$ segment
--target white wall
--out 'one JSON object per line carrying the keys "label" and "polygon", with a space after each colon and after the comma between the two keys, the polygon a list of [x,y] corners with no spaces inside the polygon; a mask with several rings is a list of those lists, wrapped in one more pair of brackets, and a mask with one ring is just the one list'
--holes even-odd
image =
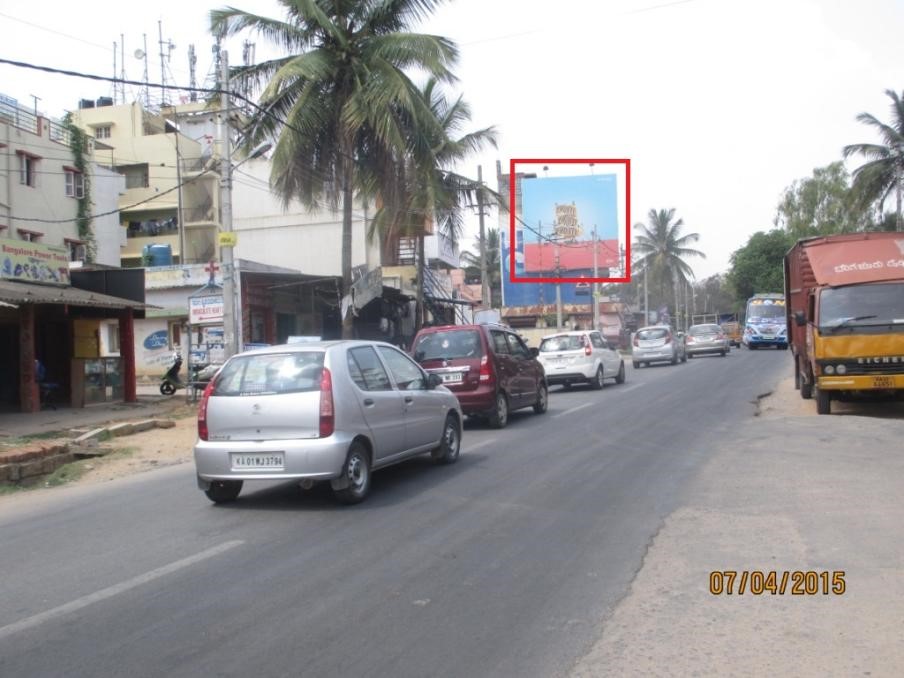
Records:
{"label": "white wall", "polygon": [[91,191],[93,203],[92,211],[96,214],[114,212],[105,216],[97,217],[93,220],[93,225],[96,247],[96,263],[119,267],[121,248],[125,245],[126,231],[119,223],[118,203],[120,194],[125,191],[125,176],[94,164]]}
{"label": "white wall", "polygon": [[[233,228],[238,236],[235,257],[294,269],[306,274],[329,276],[341,276],[341,212],[331,213],[326,210],[312,213],[298,203],[291,203],[285,211],[279,198],[272,194],[269,188],[270,163],[266,159],[246,161],[233,174]],[[356,205],[353,211],[353,239],[352,266],[364,264],[371,268],[379,265],[378,250],[366,246],[363,208]]]}

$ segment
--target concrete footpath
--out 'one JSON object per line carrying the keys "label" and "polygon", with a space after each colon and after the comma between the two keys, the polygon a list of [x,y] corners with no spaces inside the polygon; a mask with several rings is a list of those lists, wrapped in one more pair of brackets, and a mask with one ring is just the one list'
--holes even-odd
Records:
{"label": "concrete footpath", "polygon": [[[904,402],[880,406],[840,404],[838,415],[815,416],[815,402],[801,400],[789,380],[777,388],[778,407],[768,399],[761,403],[761,414],[730,435],[690,489],[685,505],[667,518],[653,540],[627,595],[601,625],[599,640],[573,668],[570,676],[904,676]],[[721,593],[710,592],[711,572],[737,571],[730,595],[727,576],[715,575],[714,583]],[[776,594],[762,587],[770,572],[776,572]],[[784,592],[780,592],[784,572],[790,572]]]}
{"label": "concrete footpath", "polygon": [[138,402],[132,403],[119,402],[115,403],[90,405],[83,408],[60,407],[56,409],[45,409],[40,412],[27,414],[19,413],[0,413],[0,444],[7,440],[36,435],[45,435],[55,432],[98,427],[103,424],[155,418],[165,416],[169,412],[186,406],[186,396],[183,390],[172,396],[161,396],[157,385],[138,386]]}

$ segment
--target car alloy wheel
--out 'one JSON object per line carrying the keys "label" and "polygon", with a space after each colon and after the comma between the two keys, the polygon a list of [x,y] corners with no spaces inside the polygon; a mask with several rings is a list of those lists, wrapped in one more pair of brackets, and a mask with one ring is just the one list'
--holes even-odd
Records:
{"label": "car alloy wheel", "polygon": [[508,418],[508,402],[505,393],[499,391],[496,396],[495,407],[489,418],[490,425],[494,428],[500,429],[506,426]]}
{"label": "car alloy wheel", "polygon": [[533,407],[535,413],[539,414],[546,413],[548,406],[548,390],[545,384],[540,384],[538,391],[537,400]]}
{"label": "car alloy wheel", "polygon": [[597,390],[601,389],[605,386],[603,366],[599,366],[594,377],[592,384],[593,388]]}

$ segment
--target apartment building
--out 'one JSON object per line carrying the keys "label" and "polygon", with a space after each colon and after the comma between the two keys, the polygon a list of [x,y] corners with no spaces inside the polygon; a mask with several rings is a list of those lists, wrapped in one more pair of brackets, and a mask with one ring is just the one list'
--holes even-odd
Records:
{"label": "apartment building", "polygon": [[[143,272],[117,277],[121,236],[116,213],[124,178],[95,164],[96,143],[90,138],[82,146],[64,122],[50,118],[8,96],[0,95],[0,354],[0,409],[34,412],[52,399],[75,405],[111,400],[134,399],[135,393],[125,376],[134,372],[134,356],[131,350],[119,351],[122,337],[131,342],[134,312],[141,313],[144,307]],[[44,373],[46,381],[38,382],[39,373]]]}

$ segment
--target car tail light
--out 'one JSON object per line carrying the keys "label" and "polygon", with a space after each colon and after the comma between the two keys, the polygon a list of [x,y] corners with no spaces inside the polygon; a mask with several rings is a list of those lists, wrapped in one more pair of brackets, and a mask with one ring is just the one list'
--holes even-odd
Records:
{"label": "car tail light", "polygon": [[636,333],[633,339],[633,345],[639,347],[639,339]]}
{"label": "car tail light", "polygon": [[331,373],[327,368],[323,368],[320,383],[319,433],[320,437],[324,438],[332,435],[334,431],[335,420]]}
{"label": "car tail light", "polygon": [[688,336],[687,339],[687,343],[694,343],[695,340],[693,336]]}
{"label": "car tail light", "polygon": [[202,394],[199,404],[197,424],[199,439],[205,441],[209,440],[209,432],[207,422],[207,410],[209,398],[215,387],[215,379],[212,379],[205,388]]}
{"label": "car tail light", "polygon": [[479,374],[479,381],[482,383],[493,383],[495,379],[492,366],[487,355],[483,355],[481,358]]}
{"label": "car tail light", "polygon": [[670,333],[666,335],[666,337],[664,343],[667,344],[671,343],[672,339],[672,335]]}
{"label": "car tail light", "polygon": [[590,341],[588,337],[585,334],[583,338],[584,348],[584,353],[586,357],[592,355],[592,349]]}

